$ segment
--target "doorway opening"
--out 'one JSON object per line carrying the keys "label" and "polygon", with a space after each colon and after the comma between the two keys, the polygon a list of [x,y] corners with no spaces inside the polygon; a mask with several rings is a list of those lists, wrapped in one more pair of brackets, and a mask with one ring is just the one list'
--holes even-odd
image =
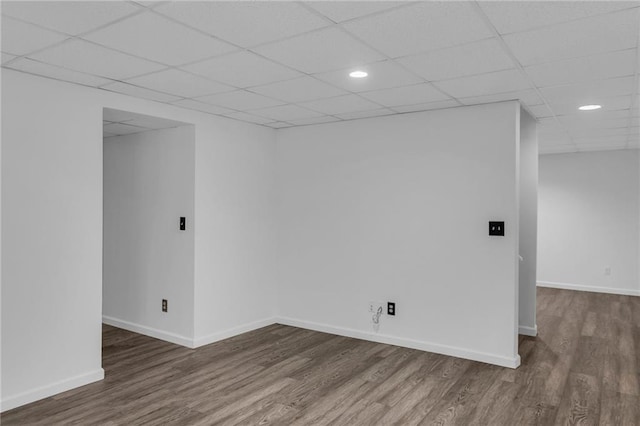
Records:
{"label": "doorway opening", "polygon": [[102,295],[103,345],[103,362],[113,344],[131,345],[150,341],[139,334],[185,346],[191,346],[193,333],[194,222],[195,150],[195,125],[121,110],[103,108],[103,284]]}

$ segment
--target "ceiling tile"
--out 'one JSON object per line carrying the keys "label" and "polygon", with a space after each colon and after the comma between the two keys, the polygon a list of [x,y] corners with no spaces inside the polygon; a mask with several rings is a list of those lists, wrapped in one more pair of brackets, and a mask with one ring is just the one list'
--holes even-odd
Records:
{"label": "ceiling tile", "polygon": [[103,124],[122,123],[132,126],[141,127],[147,129],[161,129],[172,128],[180,126],[188,125],[189,123],[182,122],[153,116],[108,108],[104,108],[103,113]]}
{"label": "ceiling tile", "polygon": [[177,127],[187,125],[187,123],[156,117],[139,114],[132,114],[131,120],[127,121],[126,124],[136,126],[142,127],[150,129],[164,129]]}
{"label": "ceiling tile", "polygon": [[303,103],[302,106],[320,112],[331,115],[340,114],[350,112],[371,110],[380,108],[380,106],[374,103],[368,101],[356,95],[350,94],[337,97],[318,100]]}
{"label": "ceiling tile", "polygon": [[111,82],[111,80],[74,71],[26,58],[21,58],[8,65],[8,68],[14,69],[34,74],[83,85],[95,87],[106,84]]}
{"label": "ceiling tile", "polygon": [[546,147],[540,146],[539,153],[540,155],[551,154],[574,153],[578,152],[576,145],[570,144],[572,145],[567,145],[550,147]]}
{"label": "ceiling tile", "polygon": [[294,125],[288,123],[282,122],[274,122],[270,123],[264,125],[275,129],[291,127]]}
{"label": "ceiling tile", "polygon": [[441,109],[461,106],[458,102],[454,100],[445,100],[441,101],[424,103],[410,105],[406,105],[393,107],[393,110],[399,113],[404,113],[425,111],[437,109]]}
{"label": "ceiling tile", "polygon": [[160,91],[187,98],[196,97],[233,90],[232,87],[181,71],[174,69],[168,69],[162,71],[128,80],[129,83],[155,90]]}
{"label": "ceiling tile", "polygon": [[587,129],[583,128],[573,129],[569,129],[570,135],[576,140],[583,138],[589,138],[596,139],[598,138],[605,139],[626,137],[629,132],[628,128],[622,127],[623,128],[603,129]]}
{"label": "ceiling tile", "polygon": [[108,108],[103,108],[103,122],[121,122],[128,121],[132,119],[132,113],[131,112],[114,109]]}
{"label": "ceiling tile", "polygon": [[225,116],[231,118],[242,121],[247,122],[258,124],[264,124],[272,122],[273,120],[248,113],[242,112],[235,112],[233,113],[225,114]]}
{"label": "ceiling tile", "polygon": [[384,106],[391,107],[406,105],[411,105],[446,100],[452,100],[436,89],[428,82],[419,84],[394,88],[361,93],[362,96],[379,104]]}
{"label": "ceiling tile", "polygon": [[[602,104],[605,109],[604,98],[607,98],[624,95],[631,95],[635,89],[635,77],[631,76],[629,77],[622,77],[576,84],[541,88],[540,90],[544,97],[551,103],[574,104],[576,108],[581,105],[590,104]],[[630,99],[627,108],[630,108]]]}
{"label": "ceiling tile", "polygon": [[491,37],[492,33],[469,2],[418,2],[410,6],[397,9],[385,13],[364,18],[344,24],[344,28],[358,37],[391,57],[397,57],[465,43]]}
{"label": "ceiling tile", "polygon": [[322,116],[322,114],[294,105],[285,105],[266,108],[252,111],[252,114],[258,115],[278,121],[285,121]]}
{"label": "ceiling tile", "polygon": [[354,39],[337,28],[327,28],[298,36],[278,42],[259,47],[254,50],[264,56],[306,73],[317,73],[357,66],[383,59],[381,55]]}
{"label": "ceiling tile", "polygon": [[584,97],[585,101],[573,100],[570,98],[566,100],[550,101],[549,105],[555,115],[564,115],[573,114],[581,112],[586,115],[590,115],[592,119],[596,119],[601,112],[619,110],[628,110],[631,102],[631,97],[627,95],[604,98],[600,98],[600,102],[603,106],[602,110],[592,111],[579,111],[578,107],[587,103],[594,103],[585,99],[593,99]]}
{"label": "ceiling tile", "polygon": [[348,75],[354,68],[318,74],[314,76],[333,85],[349,91],[356,92],[368,91],[396,87],[418,83],[424,81],[390,60],[387,60],[357,67],[358,70],[365,71],[369,74],[366,78],[353,78]]}
{"label": "ceiling tile", "polygon": [[627,139],[627,135],[614,135],[612,136],[594,136],[574,137],[573,140],[576,145],[584,145],[605,144],[609,144],[626,143]]}
{"label": "ceiling tile", "polygon": [[592,144],[584,145],[586,144],[577,145],[578,152],[601,151],[614,150],[620,150],[625,149],[627,145],[626,142],[613,142],[611,143],[602,143]]}
{"label": "ceiling tile", "polygon": [[501,71],[440,81],[432,84],[455,98],[470,97],[525,90],[531,88],[530,84],[522,73],[517,70],[514,69]]}
{"label": "ceiling tile", "polygon": [[191,99],[184,99],[178,101],[172,102],[172,105],[203,112],[217,115],[228,114],[235,112],[234,111],[221,107],[201,102]]}
{"label": "ceiling tile", "polygon": [[333,21],[338,23],[364,16],[408,3],[399,1],[308,1],[308,5]]}
{"label": "ceiling tile", "polygon": [[301,76],[300,73],[261,57],[253,53],[246,51],[238,52],[207,60],[183,67],[183,69],[187,70],[195,74],[201,75],[226,84],[241,88],[266,84],[279,81],[295,78]]}
{"label": "ceiling tile", "polygon": [[554,118],[543,118],[538,120],[538,127],[549,124],[554,123],[552,124],[556,124],[559,122]]}
{"label": "ceiling tile", "polygon": [[346,92],[309,76],[308,76],[285,81],[251,88],[251,91],[267,96],[289,102],[295,103],[317,99],[337,96],[342,94],[346,94]]}
{"label": "ceiling tile", "polygon": [[602,139],[594,140],[592,142],[577,140],[575,143],[579,150],[584,151],[591,150],[614,149],[625,149],[627,142],[626,138],[615,139],[607,138]]}
{"label": "ceiling tile", "polygon": [[103,89],[139,98],[147,99],[162,102],[171,102],[180,99],[179,97],[159,92],[122,82],[116,82],[100,87]]}
{"label": "ceiling tile", "polygon": [[579,116],[577,113],[572,115],[568,115],[557,117],[568,129],[577,128],[583,129],[598,128],[615,128],[626,127],[628,124],[628,117],[618,118],[606,118],[604,119],[594,118],[590,116]]}
{"label": "ceiling tile", "polygon": [[[539,120],[538,129],[538,135],[552,136],[561,135],[568,138],[569,135],[564,125],[558,123],[552,118],[543,118]],[[543,121],[549,119],[551,120],[543,124]]]}
{"label": "ceiling tile", "polygon": [[340,119],[335,117],[327,116],[321,117],[307,118],[303,119],[291,120],[290,123],[297,126],[300,125],[305,125],[322,124],[332,122],[340,121]]}
{"label": "ceiling tile", "polygon": [[236,91],[228,92],[202,97],[197,98],[197,100],[203,102],[228,108],[241,111],[263,108],[273,106],[280,105],[284,102],[243,90],[238,90]]}
{"label": "ceiling tile", "polygon": [[122,135],[138,133],[142,132],[149,129],[142,128],[137,126],[131,126],[126,124],[120,123],[110,123],[112,124],[107,124],[103,126],[103,131],[112,134],[118,135]]}
{"label": "ceiling tile", "polygon": [[591,122],[589,123],[600,122],[605,120],[626,119],[629,117],[629,110],[611,110],[581,111],[575,110],[575,113],[561,116],[558,116],[558,120],[564,125],[570,126],[573,125],[577,125],[580,123]]}
{"label": "ceiling tile", "polygon": [[154,9],[158,12],[164,14],[222,39],[243,47],[248,47],[281,39],[328,25],[330,23],[294,2],[282,2],[276,1],[262,2],[258,1],[230,2],[171,2]]}
{"label": "ceiling tile", "polygon": [[379,109],[363,111],[349,112],[348,113],[336,114],[336,116],[342,119],[346,120],[366,118],[382,116],[395,114],[395,111],[385,108],[381,108]]}
{"label": "ceiling tile", "polygon": [[540,146],[547,146],[551,145],[552,146],[572,145],[573,143],[571,139],[568,134],[562,133],[556,134],[538,134],[539,142]]}
{"label": "ceiling tile", "polygon": [[65,40],[67,36],[60,34],[9,18],[2,16],[1,25],[1,51],[19,56],[27,54],[55,44]]}
{"label": "ceiling tile", "polygon": [[640,19],[639,8],[624,11],[571,22],[522,33],[517,33],[504,36],[505,41],[523,66],[557,60],[590,55],[636,47]]}
{"label": "ceiling tile", "polygon": [[72,35],[76,35],[109,23],[136,12],[142,9],[130,3],[121,1],[2,1],[2,14],[18,18],[25,21],[30,22],[49,29]]}
{"label": "ceiling tile", "polygon": [[437,50],[417,55],[409,56],[397,59],[398,62],[430,81],[440,80],[514,68],[514,62],[505,52],[500,43],[495,38],[454,47]]}
{"label": "ceiling tile", "polygon": [[111,48],[169,65],[178,65],[229,52],[236,49],[236,47],[171,21],[164,17],[151,12],[146,12],[126,19],[83,37],[84,38]]}
{"label": "ceiling tile", "polygon": [[135,4],[136,3],[147,8],[153,8],[159,5],[168,2],[165,0],[149,1],[139,0],[135,0]]}
{"label": "ceiling tile", "polygon": [[537,118],[540,118],[551,117],[554,115],[547,105],[543,104],[541,105],[527,106],[528,110]]}
{"label": "ceiling tile", "polygon": [[628,49],[620,51],[612,52],[603,54],[533,65],[524,69],[538,87],[542,87],[576,83],[615,77],[628,76],[634,74],[636,66],[636,49]]}
{"label": "ceiling tile", "polygon": [[18,56],[13,55],[3,52],[1,52],[2,57],[1,62],[2,60],[2,64],[4,64],[16,58]]}
{"label": "ceiling tile", "polygon": [[37,60],[91,74],[119,80],[161,69],[163,66],[141,59],[137,58],[78,39],[74,39],[30,56]]}
{"label": "ceiling tile", "polygon": [[517,2],[499,1],[485,1],[478,3],[492,23],[501,34],[521,31],[550,25],[610,12],[617,10],[638,6],[638,2],[624,1],[523,1]]}
{"label": "ceiling tile", "polygon": [[512,100],[518,100],[528,106],[540,105],[544,103],[535,90],[530,89],[516,92],[508,92],[470,97],[464,97],[459,99],[461,103],[468,105],[472,105],[497,102]]}

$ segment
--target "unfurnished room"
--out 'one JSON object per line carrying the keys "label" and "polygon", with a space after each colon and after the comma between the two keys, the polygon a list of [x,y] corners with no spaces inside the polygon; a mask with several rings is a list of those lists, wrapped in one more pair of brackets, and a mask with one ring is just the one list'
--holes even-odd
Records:
{"label": "unfurnished room", "polygon": [[0,422],[4,425],[570,425],[640,426],[640,1],[0,1],[1,26],[0,265]]}

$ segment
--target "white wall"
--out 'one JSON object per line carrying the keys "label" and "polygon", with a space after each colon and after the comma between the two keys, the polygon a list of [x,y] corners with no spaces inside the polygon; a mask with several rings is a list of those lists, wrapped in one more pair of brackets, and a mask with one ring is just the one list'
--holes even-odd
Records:
{"label": "white wall", "polygon": [[[512,366],[517,365],[517,232],[517,203],[519,106],[514,102],[283,130],[277,148],[274,130],[134,98],[2,69],[2,410],[24,404],[101,378],[102,244],[102,109],[107,107],[195,124],[194,297],[193,347],[278,320],[316,328]],[[397,317],[383,317],[379,335],[372,334],[368,301],[396,301]],[[488,220],[506,220],[506,237],[487,237]],[[277,305],[274,288],[281,292]]]}
{"label": "white wall", "polygon": [[520,130],[520,182],[519,205],[519,252],[523,259],[519,265],[519,333],[533,336],[537,335],[536,316],[536,282],[537,254],[537,224],[538,202],[538,154],[537,125],[535,119],[525,111],[521,109]]}
{"label": "white wall", "polygon": [[233,121],[217,124],[203,123],[196,127],[196,134],[202,136],[201,142],[196,144],[196,209],[197,231],[195,237],[195,346],[206,344],[245,331],[273,323],[276,310],[276,242],[276,225],[274,216],[275,154],[275,131],[259,126],[240,126]]}
{"label": "white wall", "polygon": [[[273,216],[265,215],[265,202],[249,202],[256,197],[261,200],[274,181],[272,162],[276,131],[265,128],[153,102],[2,69],[2,368],[2,411],[101,378],[102,242],[102,109],[107,107],[195,124],[196,168],[216,168],[212,170],[195,170],[195,215],[200,236],[195,238],[195,278],[194,297],[204,299],[196,305],[196,319],[215,314],[218,321],[208,325],[208,339],[231,334],[272,319],[273,308],[264,308],[269,302],[267,289],[275,286],[275,278],[266,264],[272,260],[275,244],[274,235],[264,230]],[[241,299],[245,304],[224,319],[220,303]],[[242,168],[256,166],[249,177],[242,177]],[[202,341],[196,324],[194,346]],[[198,308],[217,313],[199,313]],[[247,293],[257,297],[244,300]],[[247,250],[229,250],[241,246]]]}
{"label": "white wall", "polygon": [[[192,345],[194,314],[194,225],[195,149],[194,126],[178,127],[104,139],[104,151],[103,314],[103,322],[123,327],[188,346]],[[186,231],[179,231],[180,216],[186,217]],[[161,299],[168,299],[168,312],[162,312]]]}
{"label": "white wall", "polygon": [[[518,213],[517,207],[519,103],[509,102],[280,130],[278,136],[278,200],[279,240],[278,257],[279,309],[284,323],[429,350],[514,367],[520,362],[517,352]],[[382,318],[379,334],[373,333],[368,301],[396,302],[397,316]],[[506,220],[506,237],[488,237],[489,220]]]}
{"label": "white wall", "polygon": [[[538,280],[539,285],[627,294],[640,295],[640,286],[638,265],[639,251],[639,188],[638,171],[640,158],[637,150],[545,155],[540,157]],[[612,268],[609,276],[605,272],[606,267]]]}
{"label": "white wall", "polygon": [[71,88],[66,92],[42,79],[29,78],[2,70],[2,229],[2,410],[61,390],[101,378],[101,327],[102,131],[102,111],[85,90]]}

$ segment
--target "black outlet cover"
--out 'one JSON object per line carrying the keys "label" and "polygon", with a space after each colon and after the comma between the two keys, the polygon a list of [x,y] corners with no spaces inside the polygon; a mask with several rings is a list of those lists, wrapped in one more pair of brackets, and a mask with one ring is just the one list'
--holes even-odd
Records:
{"label": "black outlet cover", "polygon": [[180,217],[180,219],[179,226],[182,231],[186,230],[186,218],[184,217]]}
{"label": "black outlet cover", "polygon": [[395,302],[388,302],[387,310],[387,314],[391,316],[395,316],[396,311],[395,306]]}
{"label": "black outlet cover", "polygon": [[490,221],[489,224],[489,235],[492,236],[504,236],[505,234],[505,226],[503,221]]}

